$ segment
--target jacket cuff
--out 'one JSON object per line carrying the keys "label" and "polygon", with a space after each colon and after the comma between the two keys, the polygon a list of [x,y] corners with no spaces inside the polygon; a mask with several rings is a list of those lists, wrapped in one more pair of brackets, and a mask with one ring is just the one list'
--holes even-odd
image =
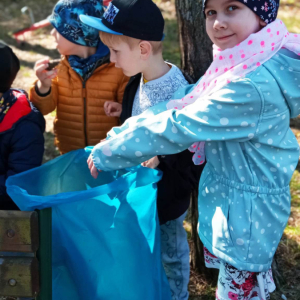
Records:
{"label": "jacket cuff", "polygon": [[108,171],[107,167],[106,169],[103,162],[102,161],[103,157],[101,160],[100,158],[100,154],[99,156],[97,152],[101,152],[102,151],[94,148],[92,151],[92,158],[94,165],[95,166],[97,170],[102,171]]}
{"label": "jacket cuff", "polygon": [[36,94],[40,97],[45,97],[51,94],[51,86],[48,92],[43,94],[41,93],[40,92],[37,86],[37,82],[35,85],[35,90]]}

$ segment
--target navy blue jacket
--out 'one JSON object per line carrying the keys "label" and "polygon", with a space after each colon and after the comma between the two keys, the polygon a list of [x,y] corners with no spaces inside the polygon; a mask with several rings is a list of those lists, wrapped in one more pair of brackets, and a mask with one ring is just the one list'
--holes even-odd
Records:
{"label": "navy blue jacket", "polygon": [[7,194],[5,185],[6,179],[10,176],[30,169],[41,165],[44,151],[44,140],[43,133],[45,129],[45,121],[42,115],[29,101],[24,91],[10,89],[12,93],[8,96],[16,97],[6,114],[0,109],[0,193],[0,210],[16,210],[18,208]]}
{"label": "navy blue jacket", "polygon": [[[182,152],[177,154],[163,156],[159,155],[158,158],[160,162],[158,168],[163,172],[163,176],[157,185],[158,190],[157,195],[157,207],[159,220],[161,225],[166,223],[179,217],[188,209],[190,202],[190,194],[193,189],[197,189],[201,173],[203,169],[203,165],[199,166],[194,165],[192,158],[193,154],[188,149]],[[134,98],[139,85],[140,84],[141,74],[137,74],[136,76],[131,77],[124,92],[122,107],[122,112],[120,117],[121,123],[125,122],[127,118],[131,117]]]}

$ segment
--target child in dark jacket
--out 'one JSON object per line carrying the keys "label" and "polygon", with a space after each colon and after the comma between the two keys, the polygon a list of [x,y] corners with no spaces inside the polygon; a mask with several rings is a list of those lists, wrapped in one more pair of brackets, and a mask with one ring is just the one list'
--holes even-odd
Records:
{"label": "child in dark jacket", "polygon": [[[163,17],[157,6],[151,1],[135,1],[113,0],[104,15],[102,20],[80,15],[82,22],[101,30],[100,35],[101,39],[109,48],[111,53],[110,59],[115,65],[123,70],[124,74],[131,77],[125,90],[122,104],[113,102],[106,102],[104,109],[108,116],[120,116],[122,122],[133,116],[137,116],[158,103],[170,98],[180,88],[189,84],[177,66],[164,62],[162,52],[162,44],[164,25]],[[163,176],[157,187],[157,207],[160,223],[162,260],[170,286],[173,300],[188,300],[188,285],[190,272],[189,263],[189,248],[186,234],[183,224],[190,201],[190,194],[192,189],[197,186],[199,180],[201,167],[195,166],[192,162],[192,154],[188,150],[174,155],[158,155],[142,163],[143,167],[157,168],[163,171]],[[127,16],[133,16],[129,22],[123,22]],[[149,144],[154,143],[162,145],[154,138]],[[135,147],[140,142],[138,138],[132,146]],[[106,22],[113,26],[109,28],[105,26]]]}
{"label": "child in dark jacket", "polygon": [[[190,203],[190,195],[192,190],[197,188],[201,172],[203,168],[202,166],[196,166],[191,162],[191,158],[194,154],[187,150],[177,154],[158,156],[142,164],[144,167],[157,168],[163,171],[163,177],[158,183],[157,205],[159,220],[161,225],[169,224],[170,222],[175,220],[184,214],[185,215]],[[131,77],[125,90],[122,105],[120,109],[120,120],[122,125],[128,118],[134,115],[133,108],[137,92],[140,88],[142,74],[140,73]],[[158,89],[162,92],[156,93],[155,97],[160,97],[162,93],[168,96],[172,96],[172,91],[164,92],[170,85],[171,81],[165,85],[161,82],[157,84]],[[116,112],[114,103],[107,102],[108,105],[105,105],[108,116],[112,113]],[[180,72],[181,77],[184,83],[187,83]],[[152,83],[158,81],[154,80],[153,82],[149,82],[151,88]],[[173,80],[174,87],[172,88],[176,89],[176,85]],[[169,64],[174,70],[176,67]],[[151,96],[147,99],[151,100]]]}
{"label": "child in dark jacket", "polygon": [[43,134],[45,127],[45,122],[43,117],[39,111],[29,102],[26,92],[11,88],[12,83],[16,76],[20,68],[20,64],[18,59],[11,49],[5,44],[0,41],[0,210],[17,210],[18,208],[7,194],[5,185],[6,179],[10,176],[30,169],[41,165],[44,149],[44,139]]}

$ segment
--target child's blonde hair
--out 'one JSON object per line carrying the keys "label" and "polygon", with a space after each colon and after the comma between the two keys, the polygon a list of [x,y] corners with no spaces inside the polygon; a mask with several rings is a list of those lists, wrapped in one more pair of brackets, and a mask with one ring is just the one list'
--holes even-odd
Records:
{"label": "child's blonde hair", "polygon": [[[113,48],[114,45],[118,44],[123,42],[128,44],[130,49],[132,49],[139,44],[142,40],[137,39],[130,37],[122,35],[116,35],[104,32],[100,32],[100,38],[104,44],[110,48]],[[148,41],[151,45],[153,54],[155,55],[159,53],[162,53],[162,42],[160,41]]]}

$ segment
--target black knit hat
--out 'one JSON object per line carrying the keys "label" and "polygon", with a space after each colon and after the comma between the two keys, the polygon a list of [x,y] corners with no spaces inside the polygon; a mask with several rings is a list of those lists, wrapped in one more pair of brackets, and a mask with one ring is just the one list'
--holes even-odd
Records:
{"label": "black knit hat", "polygon": [[[236,0],[238,1],[245,5],[249,8],[265,22],[268,24],[276,20],[276,19],[278,12],[280,1],[281,0],[266,0],[262,1],[258,0]],[[208,0],[203,0],[203,13],[205,10],[206,4]]]}
{"label": "black knit hat", "polygon": [[20,68],[20,64],[19,60],[10,47],[5,44],[4,42],[0,41],[0,93],[3,93],[7,91],[11,86]]}

